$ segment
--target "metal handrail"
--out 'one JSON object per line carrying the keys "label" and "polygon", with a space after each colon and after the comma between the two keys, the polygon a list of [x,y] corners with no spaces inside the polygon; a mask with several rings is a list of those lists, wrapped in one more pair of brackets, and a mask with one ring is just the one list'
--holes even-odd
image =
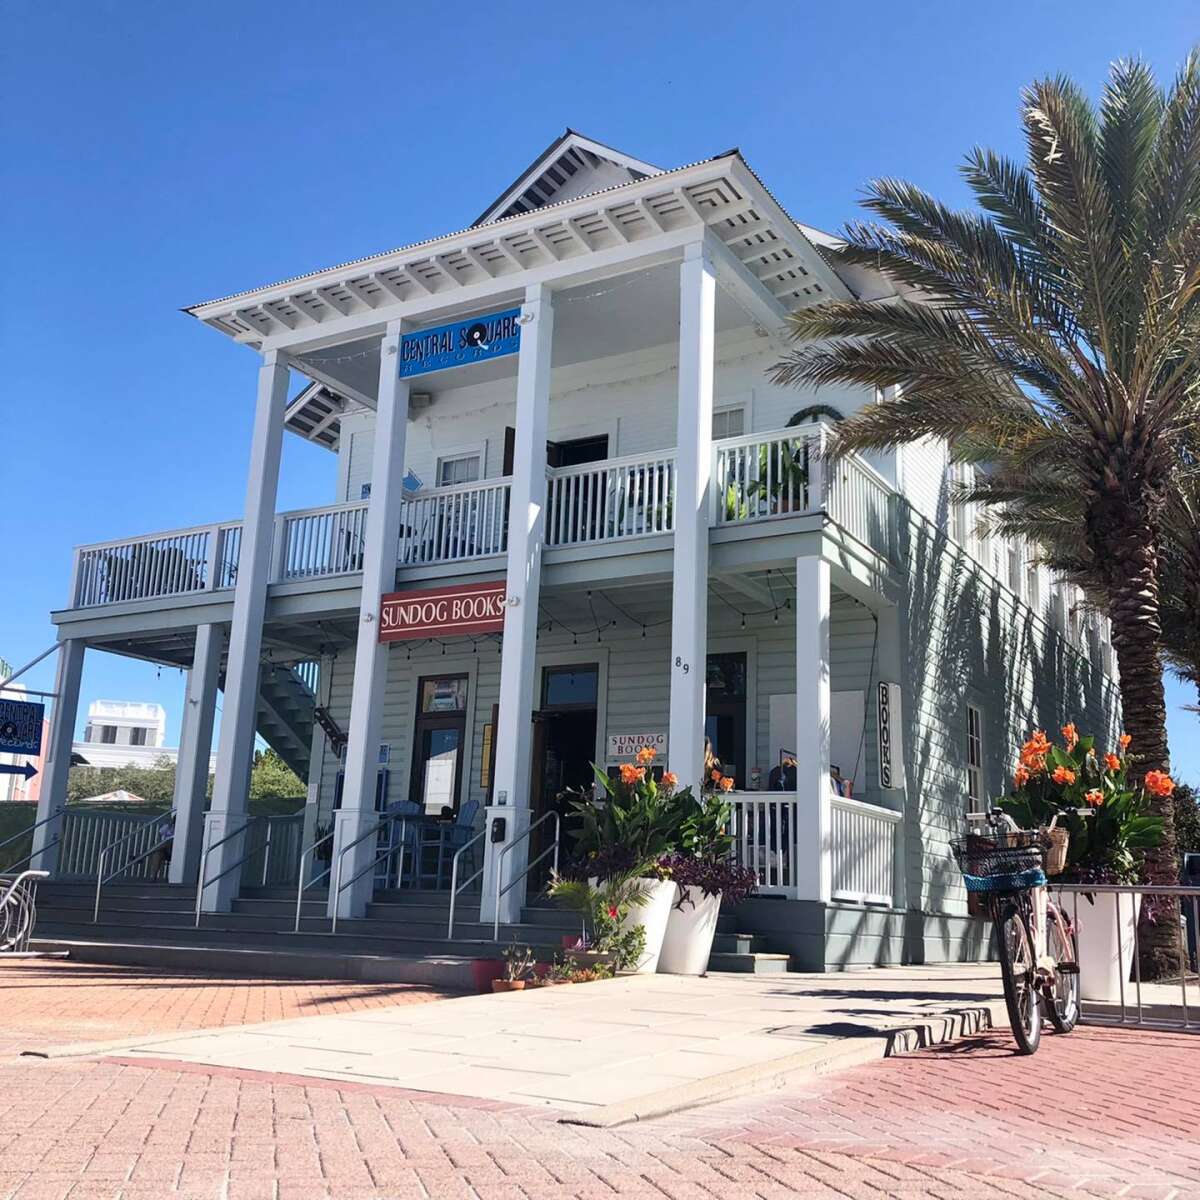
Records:
{"label": "metal handrail", "polygon": [[457,885],[457,878],[460,859],[464,852],[483,839],[486,832],[486,827],[458,849],[452,860],[451,882],[447,938],[452,940],[454,925],[457,895],[483,874],[484,869],[482,865],[466,880],[461,885]]}
{"label": "metal handrail", "polygon": [[315,851],[317,847],[333,839],[335,833],[331,830],[329,834],[315,841],[302,851],[299,860],[299,872],[295,916],[294,933],[298,933],[300,929],[303,893],[307,887],[314,885],[331,873],[332,869],[332,864],[312,880],[305,882],[304,873],[305,859]]}
{"label": "metal handrail", "polygon": [[[260,850],[266,850],[269,857],[270,841],[270,831],[268,826],[268,832],[266,840],[256,846],[216,875],[208,879],[199,890],[198,897],[198,905],[196,915],[196,927],[199,927],[201,916],[199,905],[202,898],[204,888],[217,881],[243,865],[257,854]],[[253,824],[252,820],[247,824]]]}
{"label": "metal handrail", "polygon": [[[202,854],[199,868],[195,908],[195,928],[200,926],[203,892],[207,886],[228,874],[232,867],[226,869],[213,878],[205,880],[205,872],[208,860],[212,851],[250,828],[257,818],[249,818],[240,826],[205,848]],[[251,855],[245,855],[232,866],[239,866]]]}
{"label": "metal handrail", "polygon": [[[498,940],[500,923],[499,912],[500,898],[519,882],[526,878],[535,866],[553,852],[554,868],[557,872],[559,857],[559,846],[561,835],[561,820],[557,812],[551,810],[529,825],[527,829],[510,843],[502,848],[496,860],[494,927],[493,940]],[[555,834],[553,844],[526,865],[523,871],[501,889],[500,882],[503,875],[502,867],[505,856],[520,843],[530,837],[534,830],[551,818],[555,823]]]}
{"label": "metal handrail", "polygon": [[[105,877],[104,868],[109,853],[117,847],[142,833],[145,828],[145,823],[131,830],[106,845],[100,852],[97,859],[97,882],[94,902],[93,923],[97,923],[100,906],[102,885],[142,860],[160,846],[156,846],[133,862],[124,864],[121,869]],[[177,811],[173,808],[163,817],[150,818],[153,821],[174,820]],[[170,839],[164,839],[161,844]]]}
{"label": "metal handrail", "polygon": [[61,818],[65,818],[66,812],[62,809],[9,836],[0,842],[0,849],[23,837],[44,825]]}
{"label": "metal handrail", "polygon": [[135,866],[149,857],[164,846],[170,844],[173,840],[174,834],[159,841],[137,858],[124,864],[120,868],[101,880],[98,873],[97,886],[93,916],[93,924],[98,923],[101,887],[105,883]]}
{"label": "metal handrail", "polygon": [[[384,819],[370,828],[342,849],[339,854],[334,868],[333,883],[333,910],[331,916],[331,933],[336,933],[338,918],[338,907],[341,891],[350,886],[360,878],[377,867],[379,863],[393,854],[397,849],[402,850],[397,885],[400,886],[403,870],[404,837],[409,814],[388,814]],[[351,849],[397,820],[401,822],[401,837],[399,842],[378,855],[365,867],[344,883],[340,882],[343,858]]]}
{"label": "metal handrail", "polygon": [[[17,908],[13,935],[9,939],[7,918],[0,926],[0,952],[23,953],[27,950],[29,939],[36,921],[36,885],[38,881],[49,877],[50,873],[42,870],[28,870],[16,875],[0,899],[0,915],[11,906]],[[27,923],[22,922],[22,907],[27,915]],[[0,883],[10,876],[0,874]]]}
{"label": "metal handrail", "polygon": [[3,872],[5,876],[13,873],[26,864],[30,863],[34,857],[56,846],[61,845],[63,841],[63,837],[59,836],[47,843],[38,850],[33,850],[23,858],[9,865]]}

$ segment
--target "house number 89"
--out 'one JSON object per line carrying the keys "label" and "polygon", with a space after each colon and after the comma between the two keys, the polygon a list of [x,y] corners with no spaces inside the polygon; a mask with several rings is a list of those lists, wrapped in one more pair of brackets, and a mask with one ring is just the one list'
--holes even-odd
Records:
{"label": "house number 89", "polygon": [[690,665],[682,660],[682,658],[677,656],[675,660],[675,666],[682,669],[683,673],[687,674],[690,670]]}

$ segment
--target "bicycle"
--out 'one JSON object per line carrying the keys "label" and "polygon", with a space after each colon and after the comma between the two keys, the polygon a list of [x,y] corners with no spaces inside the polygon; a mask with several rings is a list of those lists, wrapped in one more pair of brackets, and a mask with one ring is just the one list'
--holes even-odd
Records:
{"label": "bicycle", "polygon": [[1034,831],[1021,830],[1008,815],[993,807],[986,813],[968,814],[968,823],[986,821],[991,828],[990,836],[974,830],[951,844],[968,892],[986,896],[997,939],[1006,1007],[1019,1054],[1033,1054],[1038,1048],[1044,1016],[1058,1033],[1069,1034],[1079,1020],[1079,972],[1074,930],[1068,916],[1047,896],[1046,850],[1051,846],[1057,815],[1048,827]]}

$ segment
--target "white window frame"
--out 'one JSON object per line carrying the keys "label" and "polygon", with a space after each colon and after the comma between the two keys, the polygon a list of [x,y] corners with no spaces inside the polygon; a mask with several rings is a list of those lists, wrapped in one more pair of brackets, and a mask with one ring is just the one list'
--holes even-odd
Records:
{"label": "white window frame", "polygon": [[450,462],[471,458],[479,458],[479,471],[478,480],[481,481],[487,477],[487,466],[486,457],[487,441],[464,446],[445,449],[437,455],[435,462],[434,487],[456,486],[460,485],[443,485],[441,481],[441,475],[443,464]]}
{"label": "white window frame", "polygon": [[[738,435],[727,435],[731,437],[744,436],[752,432],[750,408],[748,401],[740,400],[715,405],[712,412],[713,422],[719,414],[725,414],[739,411],[742,415],[742,432]],[[714,432],[712,440],[717,441],[725,439],[718,439]]]}
{"label": "white window frame", "polygon": [[964,741],[965,748],[966,790],[969,812],[984,812],[986,797],[984,731],[984,714],[982,706],[968,700],[965,706]]}

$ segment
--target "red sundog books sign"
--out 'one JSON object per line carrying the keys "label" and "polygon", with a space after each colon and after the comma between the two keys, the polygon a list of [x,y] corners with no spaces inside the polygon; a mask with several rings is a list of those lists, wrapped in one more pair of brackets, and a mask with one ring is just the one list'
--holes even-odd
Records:
{"label": "red sundog books sign", "polygon": [[381,642],[458,635],[468,636],[503,631],[506,587],[504,583],[487,582],[384,594],[381,599],[379,638]]}

